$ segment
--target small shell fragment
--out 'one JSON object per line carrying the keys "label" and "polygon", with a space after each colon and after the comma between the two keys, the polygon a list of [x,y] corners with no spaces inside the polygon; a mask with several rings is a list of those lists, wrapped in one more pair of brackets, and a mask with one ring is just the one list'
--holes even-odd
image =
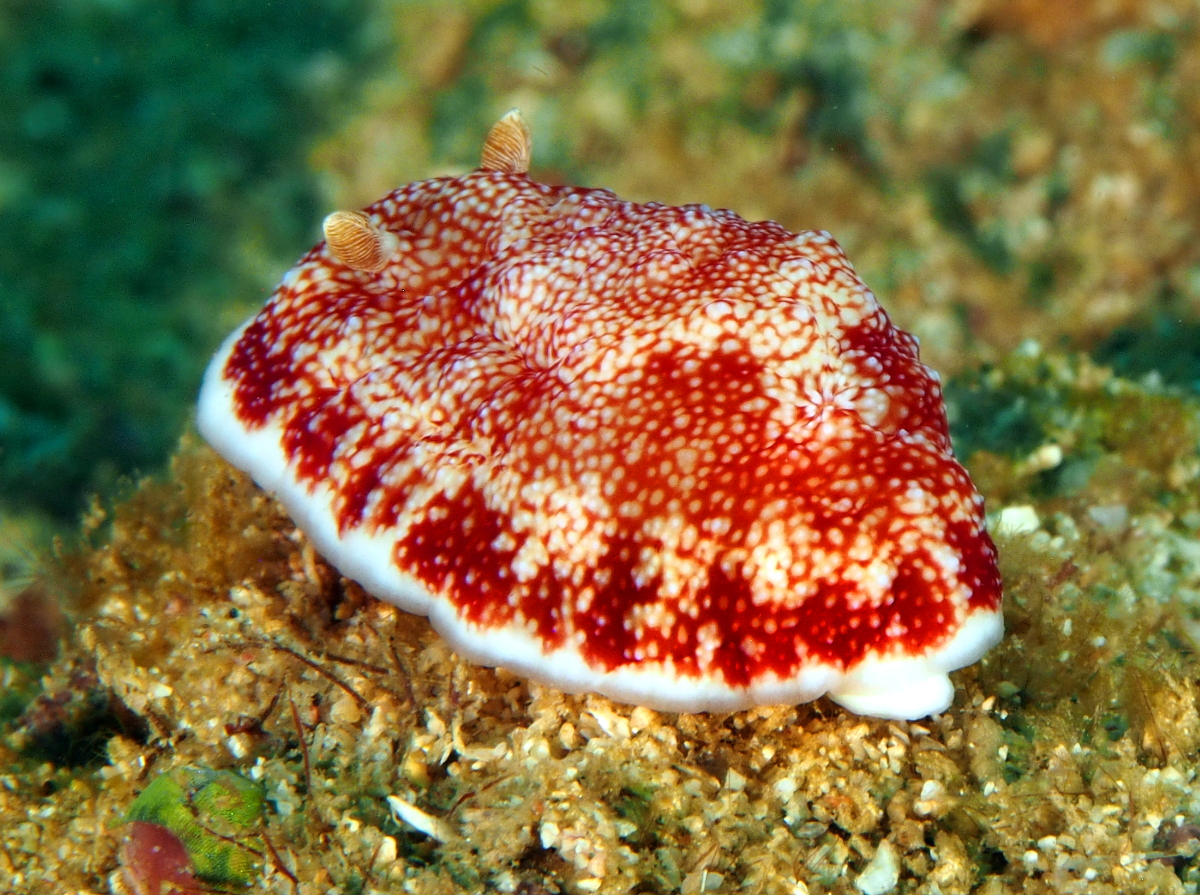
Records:
{"label": "small shell fragment", "polygon": [[855,881],[856,888],[864,895],[884,895],[893,891],[898,885],[901,867],[898,855],[893,845],[886,838],[879,845],[873,857]]}
{"label": "small shell fragment", "polygon": [[446,821],[429,814],[397,796],[391,794],[386,800],[392,813],[396,820],[402,822],[440,842],[446,842],[456,838],[453,828]]}

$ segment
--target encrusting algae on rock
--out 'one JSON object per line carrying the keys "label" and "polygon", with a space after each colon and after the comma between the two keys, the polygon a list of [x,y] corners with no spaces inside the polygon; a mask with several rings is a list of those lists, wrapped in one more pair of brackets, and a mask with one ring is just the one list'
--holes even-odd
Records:
{"label": "encrusting algae on rock", "polygon": [[[123,891],[119,844],[131,804],[160,776],[186,767],[235,772],[261,787],[265,805],[258,831],[240,840],[263,854],[259,892],[498,892],[641,893],[746,891],[774,895],[855,893],[896,873],[896,892],[1115,895],[1197,891],[1188,832],[1200,817],[1193,766],[1200,744],[1193,659],[1178,644],[1195,640],[1200,560],[1189,547],[1197,528],[1195,405],[1122,382],[1085,363],[1025,352],[990,373],[975,395],[1025,408],[1030,430],[1063,447],[1062,482],[1030,482],[1025,455],[983,454],[984,485],[1030,507],[1036,531],[999,535],[1011,634],[987,658],[955,675],[961,694],[948,712],[919,723],[861,718],[823,701],[725,714],[672,714],[562,692],[459,659],[425,620],[373,599],[325,563],[276,502],[206,448],[185,445],[167,482],[148,482],[110,518],[105,543],[67,560],[79,607],[74,636],[47,681],[48,696],[69,691],[81,665],[93,666],[92,685],[144,720],[145,728],[109,736],[104,764],[72,770],[24,758],[20,725],[4,739],[5,785],[0,791],[0,868],[25,893]],[[1130,422],[1153,416],[1176,422],[1152,450],[1128,434]]]}
{"label": "encrusting algae on rock", "polygon": [[260,786],[232,772],[188,767],[179,767],[156,778],[136,797],[127,814],[120,859],[127,883],[137,895],[157,895],[168,882],[189,892],[202,891],[200,879],[217,884],[247,885],[259,876],[262,854],[258,849],[263,800]]}

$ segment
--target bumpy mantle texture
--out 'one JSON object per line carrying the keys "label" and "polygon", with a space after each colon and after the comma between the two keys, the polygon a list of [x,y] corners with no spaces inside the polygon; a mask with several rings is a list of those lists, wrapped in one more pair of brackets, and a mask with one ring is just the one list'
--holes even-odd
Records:
{"label": "bumpy mantle texture", "polygon": [[325,220],[325,238],[290,271],[262,311],[229,337],[208,369],[199,404],[199,429],[217,450],[275,493],[328,560],[375,595],[429,618],[458,652],[479,663],[506,667],[566,691],[594,691],[661,710],[716,711],[829,697],[857,712],[908,719],[946,709],[954,693],[947,672],[974,661],[1001,637],[1000,584],[980,497],[952,455],[938,377],[919,362],[916,339],[894,327],[829,234],[745,221],[730,211],[623,202],[609,191],[543,185],[527,177],[531,140],[519,113],[509,113],[489,133],[478,171],[405,185],[361,212],[337,212]]}

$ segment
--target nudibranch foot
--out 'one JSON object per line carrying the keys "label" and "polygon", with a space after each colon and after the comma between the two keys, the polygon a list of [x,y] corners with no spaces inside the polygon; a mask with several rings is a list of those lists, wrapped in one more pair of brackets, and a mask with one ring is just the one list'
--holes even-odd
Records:
{"label": "nudibranch foot", "polygon": [[514,111],[489,132],[477,171],[404,185],[360,212],[337,212],[326,220],[326,238],[290,271],[262,310],[225,341],[206,373],[198,407],[199,430],[219,452],[274,493],[328,561],[376,596],[428,617],[457,652],[477,663],[502,666],[568,692],[589,691],[667,711],[722,711],[830,697],[855,712],[909,719],[944,710],[954,696],[948,673],[977,660],[1002,635],[1001,584],[980,497],[952,452],[938,376],[919,362],[916,339],[895,327],[829,234],[745,221],[731,211],[626,202],[603,190],[541,184],[529,177],[530,133]]}

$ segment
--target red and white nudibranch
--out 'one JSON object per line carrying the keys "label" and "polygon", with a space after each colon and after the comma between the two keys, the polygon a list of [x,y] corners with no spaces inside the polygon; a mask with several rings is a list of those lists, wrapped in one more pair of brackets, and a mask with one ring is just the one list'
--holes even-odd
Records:
{"label": "red and white nudibranch", "polygon": [[667,710],[721,711],[829,697],[856,712],[907,720],[947,709],[954,695],[948,672],[975,661],[1002,636],[1001,585],[979,495],[952,453],[938,377],[919,362],[916,339],[895,328],[829,234],[745,221],[731,211],[624,202],[609,191],[545,185],[529,178],[529,132],[515,111],[492,128],[478,171],[408,184],[361,211],[330,214],[322,241],[290,271],[262,310],[228,338],[208,368],[199,403],[199,430],[218,451],[276,494],[326,559],[373,594],[429,619],[457,651],[477,663],[505,667],[567,692],[595,691],[621,701]]}

